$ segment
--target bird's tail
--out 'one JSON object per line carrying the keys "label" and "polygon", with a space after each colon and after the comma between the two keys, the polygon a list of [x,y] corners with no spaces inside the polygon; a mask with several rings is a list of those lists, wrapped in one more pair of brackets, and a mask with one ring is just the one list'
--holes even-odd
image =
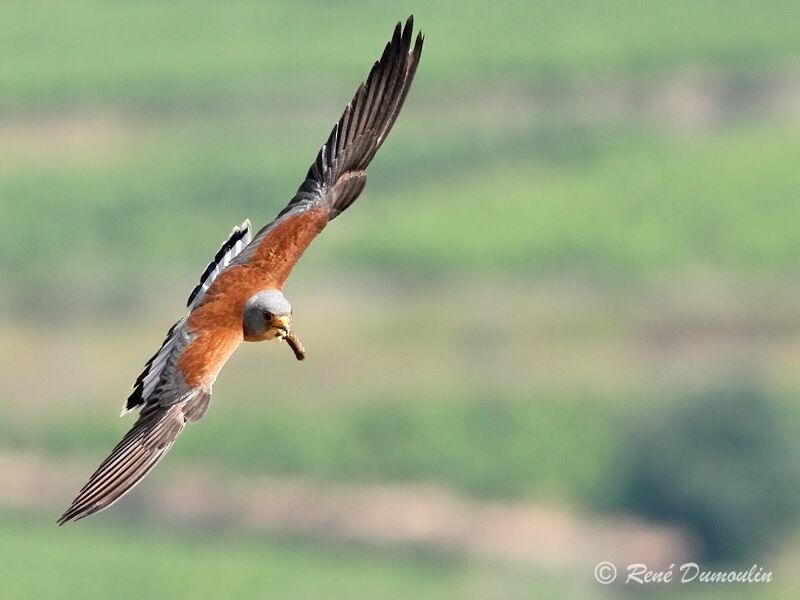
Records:
{"label": "bird's tail", "polygon": [[133,427],[100,465],[63,515],[58,520],[59,525],[72,521],[76,521],[109,507],[129,491],[153,469],[168,451],[185,426],[186,418],[181,403],[166,407],[154,407],[150,410],[145,409]]}

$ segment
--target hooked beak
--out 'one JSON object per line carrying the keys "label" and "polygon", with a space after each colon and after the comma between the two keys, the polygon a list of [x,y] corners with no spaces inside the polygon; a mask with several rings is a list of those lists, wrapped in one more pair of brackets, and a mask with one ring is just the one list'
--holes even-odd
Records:
{"label": "hooked beak", "polygon": [[280,316],[278,317],[273,317],[270,325],[277,330],[276,333],[276,337],[284,338],[288,335],[291,329],[291,316]]}

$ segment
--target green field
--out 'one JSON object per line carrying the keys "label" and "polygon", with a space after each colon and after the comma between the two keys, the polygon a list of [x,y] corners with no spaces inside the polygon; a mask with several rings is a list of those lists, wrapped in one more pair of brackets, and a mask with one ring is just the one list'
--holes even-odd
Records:
{"label": "green field", "polygon": [[[330,269],[339,264],[374,271],[390,267],[396,277],[420,272],[438,276],[484,271],[530,277],[568,276],[588,271],[636,282],[698,265],[742,275],[796,273],[799,244],[794,225],[800,218],[800,203],[786,201],[800,185],[794,163],[800,149],[800,127],[747,127],[698,141],[660,135],[634,136],[628,133],[575,131],[541,133],[562,148],[562,155],[540,156],[525,151],[525,142],[474,136],[462,141],[463,132],[452,130],[420,148],[423,132],[403,127],[389,147],[396,163],[375,165],[372,185],[360,209],[341,230],[327,230],[322,242],[309,253],[307,268]],[[90,167],[24,166],[0,182],[2,197],[25,198],[2,224],[5,232],[0,241],[5,268],[23,265],[22,277],[43,277],[54,262],[72,278],[114,268],[124,273],[157,272],[172,263],[188,270],[208,258],[233,224],[249,216],[257,222],[267,221],[288,199],[314,145],[270,147],[270,131],[209,131],[202,124],[191,130],[162,131],[108,164]],[[487,219],[505,232],[501,242],[484,231]],[[484,159],[490,153],[490,169],[475,169]],[[535,141],[539,132],[535,128],[524,136]],[[92,258],[102,251],[103,265]],[[173,139],[167,156],[160,152]],[[190,236],[182,223],[191,224]]]}
{"label": "green field", "polygon": [[[314,243],[286,288],[310,359],[299,365],[278,345],[247,345],[221,374],[208,418],[189,428],[148,488],[154,491],[172,474],[193,469],[338,486],[438,486],[473,506],[545,507],[558,527],[560,510],[586,518],[588,549],[544,536],[542,558],[515,562],[513,539],[485,557],[406,544],[391,548],[340,541],[324,527],[302,539],[248,532],[225,523],[163,524],[123,504],[103,519],[60,530],[51,524],[63,498],[0,506],[0,598],[208,597],[345,598],[628,598],[632,591],[596,586],[582,562],[557,554],[605,559],[595,520],[640,521],[660,532],[651,512],[625,504],[637,432],[680,412],[696,392],[740,382],[762,392],[779,425],[760,436],[723,408],[702,416],[703,430],[731,424],[685,460],[709,467],[685,489],[718,490],[719,505],[689,507],[727,523],[757,522],[750,507],[780,486],[759,478],[757,439],[778,440],[763,471],[790,474],[799,462],[800,257],[800,111],[800,14],[793,2],[677,1],[668,3],[604,2],[399,3],[103,3],[84,1],[43,5],[8,1],[0,9],[0,353],[4,416],[0,424],[0,459],[33,454],[54,462],[96,463],[130,424],[115,417],[131,383],[231,227],[249,217],[258,228],[287,203],[332,125],[399,20],[412,11],[426,35],[425,55],[404,113],[371,169],[365,196]],[[795,598],[798,520],[788,519],[743,554],[776,570],[779,581],[767,587],[648,589],[651,598]],[[665,432],[664,456],[683,458],[676,433]]]}
{"label": "green field", "polygon": [[[535,496],[551,500],[590,505],[610,495],[614,481],[613,467],[621,440],[617,438],[619,415],[603,402],[549,398],[546,404],[537,404],[534,399],[462,399],[446,401],[434,398],[418,398],[414,402],[368,399],[360,402],[316,405],[297,399],[290,403],[270,403],[261,409],[238,398],[224,398],[214,410],[214,418],[197,425],[182,439],[169,464],[200,464],[233,472],[285,475],[299,474],[329,481],[374,483],[384,481],[439,481],[471,496],[515,499]],[[45,450],[55,456],[80,455],[90,460],[114,445],[131,421],[117,422],[110,410],[91,416],[81,415],[37,425],[35,429],[10,422],[0,427],[6,447],[28,450]]]}
{"label": "green field", "polygon": [[[532,276],[591,272],[640,280],[700,265],[728,271],[795,273],[797,203],[783,201],[796,187],[797,123],[734,123],[702,137],[675,135],[673,124],[658,116],[622,123],[525,107],[555,90],[593,93],[592,78],[603,72],[614,82],[659,80],[690,64],[718,72],[733,67],[755,73],[793,66],[796,19],[786,18],[792,3],[771,3],[772,8],[754,11],[745,3],[677,2],[654,9],[625,2],[593,4],[576,1],[471,11],[471,18],[455,28],[444,5],[418,15],[432,41],[409,109],[373,170],[369,192],[348,225],[309,257],[310,268],[350,267],[441,275],[480,269]],[[48,278],[53,269],[74,278],[101,277],[110,270],[128,276],[203,263],[233,224],[248,216],[258,223],[268,220],[289,199],[322,139],[386,35],[386,10],[361,7],[359,21],[370,36],[346,36],[325,23],[347,22],[343,11],[316,4],[301,15],[286,8],[241,4],[224,8],[120,6],[100,11],[90,2],[44,10],[23,4],[6,6],[5,61],[0,73],[6,127],[0,127],[0,196],[15,208],[0,222],[0,266],[25,285]],[[720,86],[723,105],[748,101],[735,86]],[[292,38],[310,26],[315,32],[298,52]],[[487,219],[504,231],[502,242],[484,233]],[[548,72],[567,79],[565,84],[549,83]],[[525,29],[525,35],[503,35],[512,26]],[[319,81],[313,74],[337,73]]]}
{"label": "green field", "polygon": [[[787,0],[770,1],[756,8],[751,2],[677,1],[655,7],[623,0],[596,3],[574,0],[518,4],[444,3],[423,7],[405,2],[390,7],[360,3],[335,8],[322,2],[304,2],[302,10],[290,2],[269,3],[248,2],[199,8],[185,1],[168,6],[119,4],[111,9],[91,0],[45,7],[22,2],[5,4],[0,49],[6,58],[0,73],[0,92],[5,110],[80,106],[108,102],[137,106],[237,104],[247,99],[311,90],[321,83],[341,87],[344,80],[361,77],[375,52],[385,41],[390,25],[413,11],[430,39],[422,82],[447,86],[474,85],[509,77],[528,83],[602,73],[652,74],[664,69],[693,66],[738,71],[791,64],[800,50],[797,20],[792,18],[795,5]],[[359,34],[351,33],[354,22],[358,24]]]}
{"label": "green field", "polygon": [[[245,534],[235,536],[213,531],[157,531],[150,527],[94,526],[55,531],[30,516],[7,514],[0,516],[0,579],[3,583],[3,597],[9,600],[45,597],[57,600],[79,597],[87,599],[161,597],[178,599],[275,596],[288,599],[323,598],[431,598],[498,597],[510,599],[575,597],[605,599],[630,597],[623,591],[607,590],[562,574],[532,572],[502,565],[486,565],[443,555],[381,551],[362,547],[277,539],[264,540]],[[648,597],[660,599],[693,597],[702,600],[755,598],[748,586],[687,586],[665,587]],[[759,586],[757,597],[769,600],[787,597],[772,584]]]}
{"label": "green field", "polygon": [[395,552],[376,553],[368,549],[331,544],[313,545],[302,541],[265,540],[246,535],[236,536],[212,531],[163,533],[147,527],[133,530],[121,526],[77,528],[58,531],[34,518],[5,515],[0,519],[2,565],[0,571],[4,598],[10,600],[44,597],[56,600],[80,597],[89,599],[157,597],[182,598],[260,598],[266,593],[285,598],[350,598],[357,597],[406,598],[461,598],[478,584],[509,598],[527,598],[532,587],[551,592],[568,586],[578,591],[579,587],[562,578],[521,572],[512,568],[487,568],[454,558]]}

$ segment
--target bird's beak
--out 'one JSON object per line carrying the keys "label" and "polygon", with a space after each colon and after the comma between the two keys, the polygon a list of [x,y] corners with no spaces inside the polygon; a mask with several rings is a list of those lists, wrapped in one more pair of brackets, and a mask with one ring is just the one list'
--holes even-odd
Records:
{"label": "bird's beak", "polygon": [[303,346],[295,333],[291,331],[291,316],[273,317],[270,323],[271,327],[275,331],[274,338],[285,340],[293,351],[297,360],[303,361],[306,354]]}
{"label": "bird's beak", "polygon": [[291,317],[287,316],[281,316],[279,317],[274,317],[271,322],[271,326],[277,329],[276,336],[282,338],[289,334],[291,327]]}

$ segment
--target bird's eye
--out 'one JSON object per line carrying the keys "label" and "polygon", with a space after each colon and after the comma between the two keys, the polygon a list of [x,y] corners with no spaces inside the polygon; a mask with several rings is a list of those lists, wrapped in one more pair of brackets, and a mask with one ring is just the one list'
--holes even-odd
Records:
{"label": "bird's eye", "polygon": [[264,312],[264,317],[267,322],[271,321],[272,320],[274,316],[271,312],[267,311]]}

